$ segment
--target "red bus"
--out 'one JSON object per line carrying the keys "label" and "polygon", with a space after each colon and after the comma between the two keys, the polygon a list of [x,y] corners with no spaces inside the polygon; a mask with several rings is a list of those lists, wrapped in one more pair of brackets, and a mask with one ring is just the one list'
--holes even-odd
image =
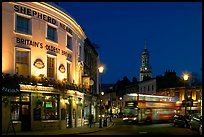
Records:
{"label": "red bus", "polygon": [[[173,99],[173,97],[165,96],[152,95],[144,94],[139,94],[139,95],[135,93],[136,94],[127,94],[125,98],[126,103],[127,102],[131,102],[129,101],[136,102],[134,103],[138,105],[134,107],[137,108],[137,113],[138,121],[141,122],[145,122],[149,123],[155,121],[171,121],[174,116],[176,113],[176,100]],[[128,106],[125,106],[125,108],[128,108]]]}

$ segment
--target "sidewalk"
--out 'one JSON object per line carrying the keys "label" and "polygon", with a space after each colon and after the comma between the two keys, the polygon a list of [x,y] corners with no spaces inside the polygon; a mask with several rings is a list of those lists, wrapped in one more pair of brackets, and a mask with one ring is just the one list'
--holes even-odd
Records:
{"label": "sidewalk", "polygon": [[[59,129],[55,130],[51,130],[35,131],[31,131],[19,132],[14,133],[16,134],[12,133],[8,133],[7,135],[60,135],[75,134],[84,134],[96,132],[103,130],[104,130],[113,126],[114,126],[114,122],[113,121],[111,122],[108,121],[108,126],[106,127],[99,128],[99,123],[95,123],[90,129],[87,125],[85,126],[74,128],[68,128],[60,130]],[[6,135],[6,133],[1,134],[4,135]]]}

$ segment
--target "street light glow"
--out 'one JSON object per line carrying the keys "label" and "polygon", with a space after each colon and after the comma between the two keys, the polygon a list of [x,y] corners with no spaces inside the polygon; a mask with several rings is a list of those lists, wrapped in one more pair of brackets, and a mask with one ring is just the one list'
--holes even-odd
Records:
{"label": "street light glow", "polygon": [[189,75],[188,74],[184,74],[183,77],[183,78],[186,82],[189,78]]}
{"label": "street light glow", "polygon": [[98,72],[102,74],[104,70],[104,68],[101,64],[101,66],[99,66],[98,70],[100,71]]}
{"label": "street light glow", "polygon": [[102,97],[104,94],[104,92],[101,92]]}

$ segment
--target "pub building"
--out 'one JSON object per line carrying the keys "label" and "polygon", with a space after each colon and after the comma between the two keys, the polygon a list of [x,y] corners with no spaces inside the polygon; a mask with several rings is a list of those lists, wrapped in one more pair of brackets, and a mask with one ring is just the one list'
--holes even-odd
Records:
{"label": "pub building", "polygon": [[[84,94],[82,86],[83,81],[82,78],[83,74],[84,42],[86,36],[79,24],[64,10],[50,2],[2,2],[2,76],[3,80],[2,85],[2,132],[13,132],[32,130],[63,129],[70,127],[78,127],[83,125],[83,114]],[[64,85],[58,83],[65,83]]]}

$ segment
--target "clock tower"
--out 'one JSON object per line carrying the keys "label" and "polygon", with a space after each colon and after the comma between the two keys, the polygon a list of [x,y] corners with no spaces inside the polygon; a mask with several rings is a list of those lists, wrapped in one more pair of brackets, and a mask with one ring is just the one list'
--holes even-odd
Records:
{"label": "clock tower", "polygon": [[150,67],[149,62],[149,53],[146,47],[147,43],[146,40],[144,46],[144,51],[142,53],[142,66],[141,66],[139,71],[140,77],[140,81],[143,81],[143,78],[146,77],[152,77],[151,65]]}

